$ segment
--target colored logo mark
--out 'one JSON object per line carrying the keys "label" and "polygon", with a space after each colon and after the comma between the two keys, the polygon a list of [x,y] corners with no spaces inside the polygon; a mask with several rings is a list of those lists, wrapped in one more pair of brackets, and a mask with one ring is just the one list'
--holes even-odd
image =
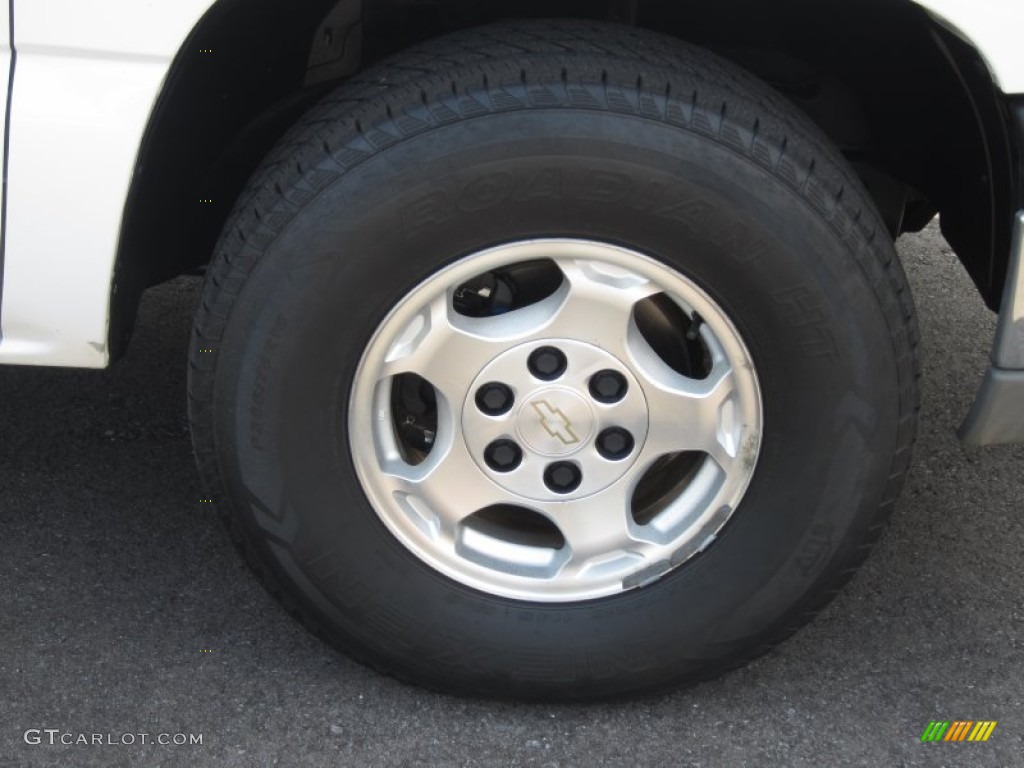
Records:
{"label": "colored logo mark", "polygon": [[998,721],[931,721],[921,736],[921,742],[955,741],[959,742],[968,741],[975,742],[988,741]]}

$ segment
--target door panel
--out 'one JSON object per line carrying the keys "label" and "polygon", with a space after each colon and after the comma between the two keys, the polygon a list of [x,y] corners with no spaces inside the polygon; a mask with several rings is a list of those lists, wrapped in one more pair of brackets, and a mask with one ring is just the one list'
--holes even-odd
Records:
{"label": "door panel", "polygon": [[[13,60],[11,44],[10,3],[0,3],[0,109],[2,109],[3,119],[0,123],[2,127],[2,141],[0,141],[0,168],[2,168],[2,193],[0,193],[0,306],[2,306],[3,294],[3,274],[5,243],[5,229],[7,186],[7,139],[8,123],[7,118],[9,105],[8,98],[10,84],[13,77]],[[0,338],[2,338],[2,327],[0,327]]]}

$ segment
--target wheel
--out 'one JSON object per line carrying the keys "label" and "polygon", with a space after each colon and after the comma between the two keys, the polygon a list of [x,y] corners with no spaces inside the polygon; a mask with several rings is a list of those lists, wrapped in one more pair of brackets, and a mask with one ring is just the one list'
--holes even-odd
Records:
{"label": "wheel", "polygon": [[191,348],[190,414],[200,470],[238,546],[290,611],[336,646],[400,678],[445,691],[501,697],[582,699],[650,691],[710,676],[759,654],[797,628],[835,592],[876,539],[891,511],[908,465],[917,409],[916,325],[906,281],[878,215],[844,159],[798,111],[755,79],[711,54],[650,33],[596,24],[534,22],[488,27],[420,46],[344,85],[296,126],[269,158],[236,208],[209,270]]}

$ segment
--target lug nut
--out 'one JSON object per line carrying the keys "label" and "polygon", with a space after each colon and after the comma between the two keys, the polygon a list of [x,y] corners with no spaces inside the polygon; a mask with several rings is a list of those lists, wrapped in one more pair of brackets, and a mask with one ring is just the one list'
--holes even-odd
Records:
{"label": "lug nut", "polygon": [[491,382],[480,387],[476,394],[475,401],[478,408],[488,416],[497,416],[506,413],[511,409],[514,403],[514,394],[509,387],[501,383]]}
{"label": "lug nut", "polygon": [[535,350],[528,359],[528,367],[533,376],[544,381],[551,381],[559,378],[566,371],[567,365],[566,356],[558,348],[547,346]]}
{"label": "lug nut", "polygon": [[635,443],[634,439],[628,431],[619,427],[611,427],[602,431],[597,437],[596,446],[600,455],[606,459],[613,461],[621,460],[629,456],[633,450]]}
{"label": "lug nut", "polygon": [[512,471],[520,465],[523,456],[521,448],[513,441],[506,439],[499,439],[489,444],[486,448],[484,454],[485,461],[492,470],[503,473]]}
{"label": "lug nut", "polygon": [[602,370],[592,376],[589,383],[589,390],[593,398],[599,402],[607,404],[617,402],[624,398],[628,389],[628,383],[622,374],[613,370]]}
{"label": "lug nut", "polygon": [[567,494],[576,490],[582,482],[582,473],[577,465],[569,462],[557,462],[548,466],[544,473],[544,482],[550,491],[561,494]]}

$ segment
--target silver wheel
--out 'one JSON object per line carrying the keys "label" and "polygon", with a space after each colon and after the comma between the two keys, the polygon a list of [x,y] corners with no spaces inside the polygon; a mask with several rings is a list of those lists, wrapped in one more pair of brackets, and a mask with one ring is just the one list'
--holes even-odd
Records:
{"label": "silver wheel", "polygon": [[[757,465],[762,429],[762,405],[754,364],[736,329],[717,304],[691,280],[647,257],[623,248],[590,241],[540,240],[503,245],[465,258],[418,285],[381,324],[359,364],[351,397],[349,437],[359,479],[380,519],[411,552],[454,580],[491,594],[533,601],[574,601],[610,595],[651,582],[708,547],[741,501]],[[404,408],[400,391],[411,386],[420,407]],[[672,345],[689,347],[689,355],[673,355]]]}

